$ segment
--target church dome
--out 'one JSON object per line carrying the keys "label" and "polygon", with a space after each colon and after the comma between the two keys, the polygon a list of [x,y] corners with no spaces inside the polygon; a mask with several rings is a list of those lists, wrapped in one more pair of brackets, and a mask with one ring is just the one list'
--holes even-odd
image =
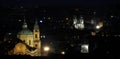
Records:
{"label": "church dome", "polygon": [[33,35],[33,32],[29,30],[26,22],[25,20],[25,18],[22,26],[23,30],[18,33],[18,35]]}
{"label": "church dome", "polygon": [[28,29],[24,29],[17,34],[21,35],[33,35],[33,32]]}

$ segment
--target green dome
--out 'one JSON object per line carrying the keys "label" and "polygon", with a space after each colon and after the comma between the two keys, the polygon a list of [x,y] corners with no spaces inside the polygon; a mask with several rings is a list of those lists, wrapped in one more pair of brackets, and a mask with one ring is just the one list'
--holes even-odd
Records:
{"label": "green dome", "polygon": [[17,34],[21,35],[33,35],[33,32],[28,29],[24,29]]}

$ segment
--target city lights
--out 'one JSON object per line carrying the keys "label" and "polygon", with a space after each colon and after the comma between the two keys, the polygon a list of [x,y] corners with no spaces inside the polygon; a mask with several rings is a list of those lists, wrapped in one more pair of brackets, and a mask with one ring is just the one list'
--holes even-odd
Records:
{"label": "city lights", "polygon": [[65,51],[62,51],[61,54],[64,55],[65,53]]}
{"label": "city lights", "polygon": [[43,49],[44,51],[43,56],[48,56],[48,55],[50,51],[50,47],[48,46],[44,46]]}
{"label": "city lights", "polygon": [[48,17],[49,20],[52,18]]}
{"label": "city lights", "polygon": [[95,32],[91,32],[91,35],[94,36],[97,34]]}
{"label": "city lights", "polygon": [[8,33],[8,35],[11,35],[13,33]]}
{"label": "city lights", "polygon": [[81,53],[89,53],[89,45],[87,44],[82,44],[81,47]]}
{"label": "city lights", "polygon": [[66,18],[66,20],[69,20],[69,18]]}
{"label": "city lights", "polygon": [[97,24],[96,29],[100,29],[100,26],[98,25]]}
{"label": "city lights", "polygon": [[18,20],[20,22],[23,20]]}
{"label": "city lights", "polygon": [[99,22],[97,26],[96,24],[96,29],[101,29],[99,28],[103,27],[103,22]]}
{"label": "city lights", "polygon": [[40,20],[40,24],[41,23],[44,21]]}
{"label": "city lights", "polygon": [[113,18],[115,16],[112,15],[109,17]]}
{"label": "city lights", "polygon": [[[38,1],[32,1],[34,4],[28,5],[31,3],[24,3],[26,4],[23,3],[28,1],[22,1],[20,5],[19,3],[17,7],[17,3],[21,2],[20,1],[16,1],[18,2],[16,3],[7,3],[11,5],[11,7],[8,5],[0,6],[4,9],[1,9],[0,17],[1,21],[0,33],[0,52],[0,56],[5,55],[14,55],[12,56],[17,55],[17,56],[22,55],[35,58],[48,58],[53,59],[54,57],[57,59],[62,59],[60,58],[66,59],[67,56],[73,57],[74,55],[74,58],[80,57],[85,57],[90,56],[94,57],[94,55],[98,55],[96,56],[101,57],[101,55],[104,55],[104,57],[109,56],[113,56],[113,55],[118,53],[119,54],[119,48],[116,48],[118,44],[119,46],[120,40],[120,16],[118,8],[115,8],[119,6],[112,6],[115,2],[113,4],[106,2],[111,5],[105,6],[103,5],[107,5],[102,3],[102,6],[94,5],[91,3],[94,6],[86,6],[90,4],[87,4],[91,1],[88,1],[88,3],[84,3],[79,1],[76,3],[79,3],[74,5],[76,6],[68,7],[66,8],[62,5],[57,6],[53,1],[49,1],[47,2],[52,2],[55,4],[51,4],[43,5],[40,4],[47,1],[40,2],[42,3],[36,2]],[[48,5],[52,5],[56,6],[55,8],[51,6],[50,8]],[[3,1],[3,4],[7,2],[5,1]],[[39,3],[39,4],[34,3],[35,2]],[[114,53],[114,51],[117,52],[117,53]],[[116,5],[118,5],[119,4],[114,4]],[[82,5],[85,4],[85,6]],[[67,5],[70,6],[72,5]],[[8,8],[6,7],[9,6]]]}
{"label": "city lights", "polygon": [[50,50],[50,47],[46,46],[44,47],[44,51],[46,51],[46,52]]}
{"label": "city lights", "polygon": [[73,24],[76,29],[82,29],[80,30],[84,29],[84,20],[82,16],[79,20],[77,20],[76,16],[73,20]]}
{"label": "city lights", "polygon": [[42,35],[41,38],[45,38],[45,35]]}

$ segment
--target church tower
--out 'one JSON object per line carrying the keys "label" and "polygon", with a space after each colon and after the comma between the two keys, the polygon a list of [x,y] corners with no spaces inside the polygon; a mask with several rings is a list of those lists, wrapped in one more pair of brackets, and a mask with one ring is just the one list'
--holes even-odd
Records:
{"label": "church tower", "polygon": [[41,56],[41,46],[40,33],[39,26],[36,18],[34,27],[33,31],[33,35],[34,39],[33,37],[34,41],[34,47],[37,49],[36,54],[37,56]]}
{"label": "church tower", "polygon": [[33,32],[27,28],[29,27],[28,26],[25,20],[25,18],[22,26],[22,29],[19,33],[18,31],[17,38],[18,38],[31,47],[33,47]]}

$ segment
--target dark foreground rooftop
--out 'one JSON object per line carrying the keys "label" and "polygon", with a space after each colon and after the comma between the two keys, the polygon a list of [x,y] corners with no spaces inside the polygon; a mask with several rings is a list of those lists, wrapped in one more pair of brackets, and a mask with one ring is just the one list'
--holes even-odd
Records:
{"label": "dark foreground rooftop", "polygon": [[102,59],[106,58],[104,59],[111,59],[112,58],[113,59],[120,58],[120,56],[117,54],[82,54],[76,55],[72,54],[68,55],[59,55],[55,54],[57,55],[46,56],[36,57],[26,56],[28,55],[24,56],[20,55],[15,56],[17,55],[12,56],[14,55],[10,56],[6,55],[7,56],[0,56],[0,59],[81,59],[79,58],[83,59],[87,59],[85,58],[89,59],[93,58],[98,59],[98,58]]}

